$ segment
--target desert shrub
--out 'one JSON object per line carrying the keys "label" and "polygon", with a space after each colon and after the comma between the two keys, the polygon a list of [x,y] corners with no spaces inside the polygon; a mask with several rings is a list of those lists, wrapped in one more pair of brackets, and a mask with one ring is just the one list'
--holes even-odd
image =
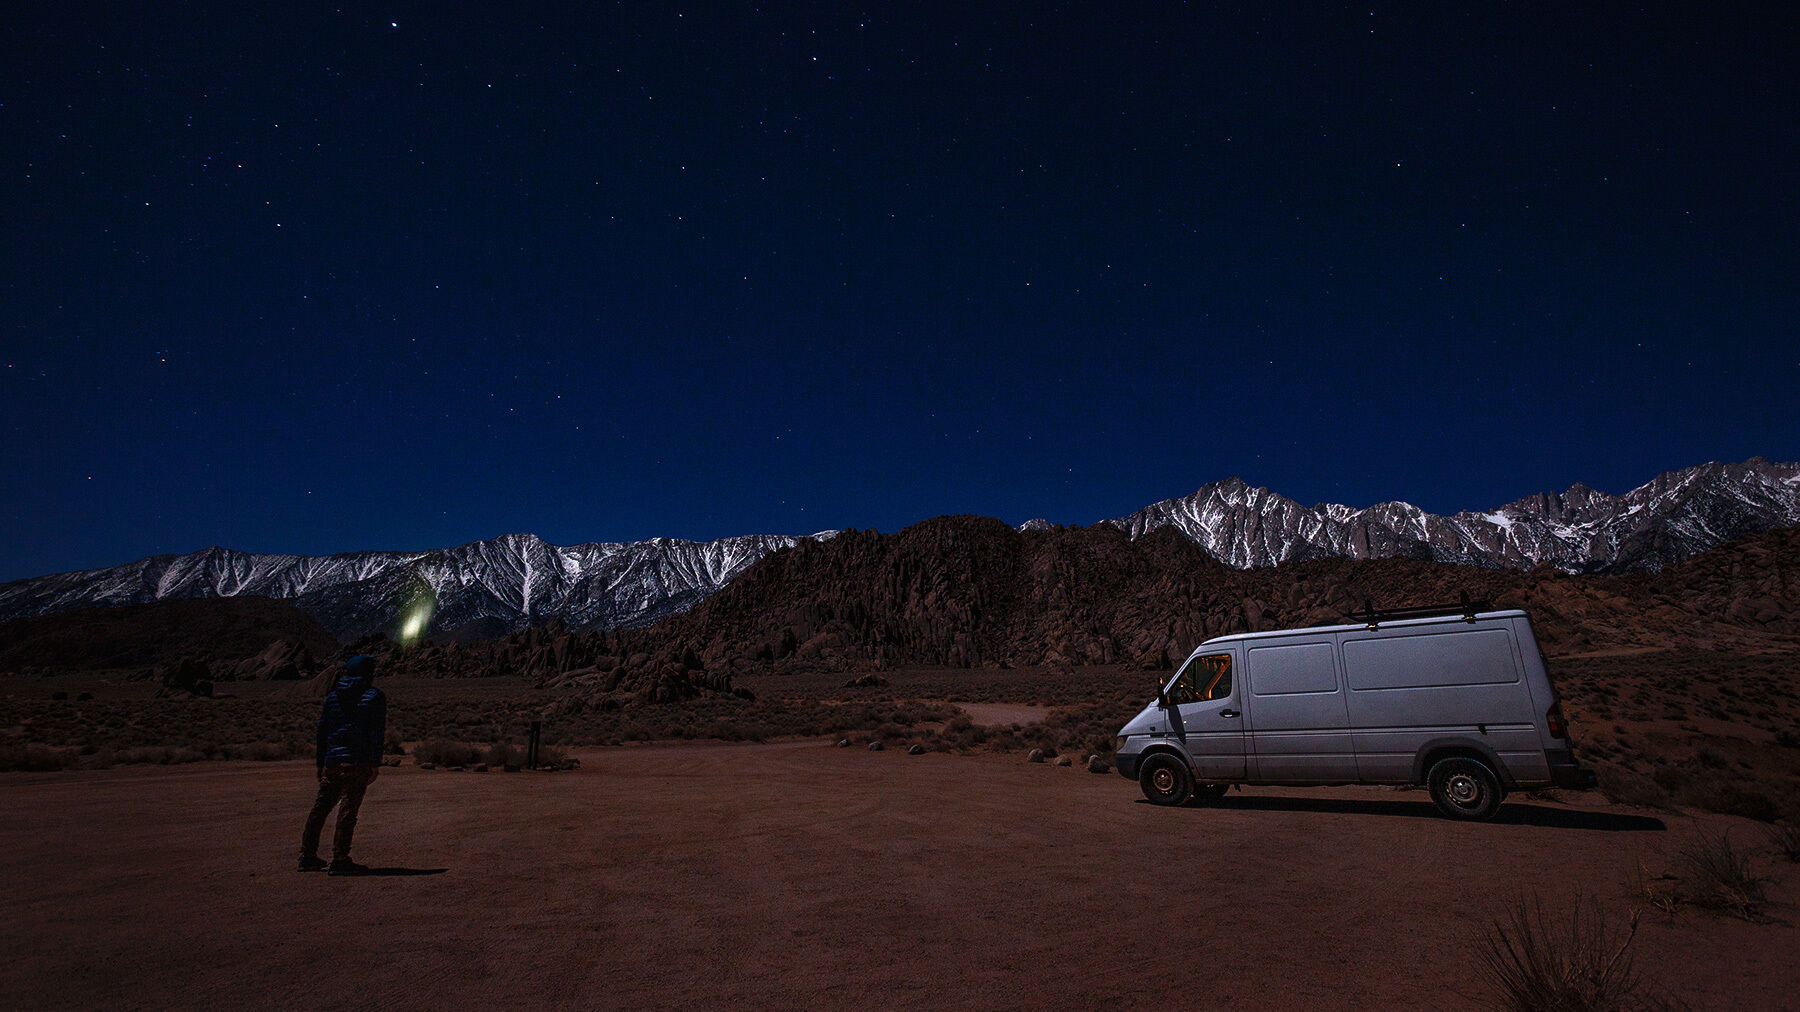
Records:
{"label": "desert shrub", "polygon": [[1492,990],[1483,1002],[1490,1007],[1518,1012],[1549,1010],[1616,1010],[1664,1007],[1668,1002],[1653,992],[1635,969],[1629,950],[1638,927],[1635,913],[1623,932],[1610,926],[1598,900],[1577,898],[1566,923],[1552,922],[1539,901],[1521,899],[1514,903],[1504,920],[1497,921],[1480,946],[1481,974]]}
{"label": "desert shrub", "polygon": [[1655,782],[1617,767],[1601,766],[1597,771],[1600,791],[1612,803],[1647,807],[1665,807],[1669,800],[1668,793]]}
{"label": "desert shrub", "polygon": [[384,737],[383,755],[404,755],[405,751],[400,733],[394,730],[389,730]]}
{"label": "desert shrub", "polygon": [[148,746],[116,750],[113,755],[114,761],[119,764],[151,764],[168,765],[202,761],[207,758],[205,753],[197,749],[189,747],[155,746]]}
{"label": "desert shrub", "polygon": [[1693,757],[1696,764],[1705,767],[1720,769],[1727,767],[1729,763],[1728,758],[1717,749],[1709,745],[1701,745],[1696,750]]}
{"label": "desert shrub", "polygon": [[1675,876],[1668,874],[1653,877],[1640,857],[1634,876],[1633,894],[1653,908],[1672,918],[1681,901],[1681,895],[1674,881]]}
{"label": "desert shrub", "polygon": [[1679,852],[1676,863],[1690,877],[1691,893],[1689,899],[1698,906],[1727,911],[1748,920],[1755,919],[1766,899],[1764,887],[1768,879],[1752,873],[1746,857],[1731,846],[1728,835],[1724,834],[1715,839],[1703,834],[1699,840]]}
{"label": "desert shrub", "polygon": [[1800,863],[1800,824],[1789,824],[1773,825],[1768,828],[1768,836],[1769,842],[1776,852],[1791,862]]}
{"label": "desert shrub", "polygon": [[1774,822],[1781,814],[1779,804],[1762,786],[1734,778],[1725,779],[1710,778],[1689,784],[1680,794],[1683,802],[1705,810],[1747,818],[1763,822]]}
{"label": "desert shrub", "polygon": [[412,753],[416,764],[432,763],[436,765],[449,767],[468,766],[481,761],[482,750],[475,746],[466,744],[433,739],[416,746]]}
{"label": "desert shrub", "polygon": [[67,768],[75,762],[75,756],[70,752],[34,743],[21,744],[11,744],[0,746],[0,771],[41,772],[59,771]]}
{"label": "desert shrub", "polygon": [[289,742],[256,742],[247,744],[225,746],[221,751],[222,758],[238,760],[261,761],[277,761],[300,757],[304,753],[296,753]]}
{"label": "desert shrub", "polygon": [[525,764],[526,757],[524,750],[507,743],[494,743],[486,750],[479,761],[484,762],[491,766],[521,766]]}

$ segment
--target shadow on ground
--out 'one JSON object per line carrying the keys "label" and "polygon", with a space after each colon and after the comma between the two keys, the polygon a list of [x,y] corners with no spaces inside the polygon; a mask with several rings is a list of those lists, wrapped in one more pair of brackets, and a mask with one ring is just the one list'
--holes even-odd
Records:
{"label": "shadow on ground", "polygon": [[448,868],[439,868],[425,869],[401,867],[377,867],[371,866],[367,870],[352,876],[338,876],[342,877],[396,877],[421,876],[442,874],[447,872]]}
{"label": "shadow on ground", "polygon": [[[1184,806],[1196,810],[1212,809],[1246,811],[1310,812],[1443,819],[1430,801],[1318,798],[1250,795],[1233,793],[1215,802]],[[1632,814],[1588,811],[1521,803],[1505,803],[1490,821],[1495,824],[1606,831],[1666,831],[1667,825],[1658,818]]]}

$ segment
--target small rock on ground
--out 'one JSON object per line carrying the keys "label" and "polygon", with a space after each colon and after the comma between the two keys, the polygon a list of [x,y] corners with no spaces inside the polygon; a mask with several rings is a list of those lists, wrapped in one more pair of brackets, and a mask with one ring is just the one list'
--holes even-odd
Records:
{"label": "small rock on ground", "polygon": [[1041,763],[1046,761],[1046,756],[1042,748],[1033,748],[1028,754],[1027,761],[1034,763]]}
{"label": "small rock on ground", "polygon": [[1061,767],[1068,767],[1072,766],[1072,758],[1067,755],[1061,755],[1055,761],[1055,765]]}
{"label": "small rock on ground", "polygon": [[909,755],[920,755],[926,752],[925,746],[915,743],[906,750]]}
{"label": "small rock on ground", "polygon": [[1092,755],[1088,757],[1086,766],[1089,772],[1098,774],[1102,774],[1111,772],[1111,765],[1104,759],[1098,755]]}
{"label": "small rock on ground", "polygon": [[878,740],[869,742],[868,751],[881,751],[884,747],[882,742]]}

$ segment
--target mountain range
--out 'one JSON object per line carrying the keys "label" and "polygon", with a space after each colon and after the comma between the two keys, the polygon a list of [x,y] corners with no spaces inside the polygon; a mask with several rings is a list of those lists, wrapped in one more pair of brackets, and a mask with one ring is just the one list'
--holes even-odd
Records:
{"label": "mountain range", "polygon": [[[639,542],[553,546],[530,534],[514,534],[446,549],[309,556],[250,553],[215,547],[183,555],[161,555],[103,569],[44,576],[0,584],[0,621],[90,607],[177,599],[250,595],[289,600],[345,641],[378,632],[395,632],[405,616],[426,615],[430,627],[468,637],[491,637],[557,619],[573,630],[638,628],[693,607],[772,552],[837,535],[827,531],[807,536],[757,535],[699,542],[662,538]],[[1310,507],[1234,477],[1106,522],[1134,541],[1169,527],[1207,554],[1238,570],[1325,558],[1406,558],[1496,569],[1527,569],[1544,563],[1567,572],[1657,571],[1736,538],[1800,524],[1800,464],[1753,459],[1737,464],[1709,463],[1663,474],[1621,496],[1608,495],[1578,483],[1564,492],[1529,496],[1489,511],[1439,516],[1400,501],[1360,509],[1326,502]],[[1046,520],[1019,525],[1021,532],[1052,528]]]}
{"label": "mountain range", "polygon": [[1577,482],[1565,492],[1527,496],[1490,511],[1438,516],[1405,502],[1385,502],[1361,510],[1327,502],[1309,507],[1235,477],[1206,485],[1188,497],[1163,501],[1111,522],[1134,539],[1169,525],[1219,560],[1240,569],[1327,557],[1366,558],[1404,557],[1493,568],[1527,568],[1546,563],[1568,572],[1656,571],[1735,538],[1800,524],[1800,465],[1754,458],[1739,464],[1710,463],[1662,474],[1623,495],[1612,496]]}
{"label": "mountain range", "polygon": [[0,621],[83,608],[187,598],[253,596],[287,600],[315,617],[332,634],[346,641],[379,632],[397,633],[406,617],[421,614],[434,630],[460,630],[462,636],[494,636],[556,618],[574,628],[626,628],[647,625],[702,601],[763,556],[801,540],[790,536],[747,536],[700,542],[662,538],[630,543],[593,543],[559,548],[529,534],[513,534],[451,548],[416,552],[370,551],[321,556],[251,553],[216,547],[182,555],[157,555],[116,567],[53,575],[0,584]]}

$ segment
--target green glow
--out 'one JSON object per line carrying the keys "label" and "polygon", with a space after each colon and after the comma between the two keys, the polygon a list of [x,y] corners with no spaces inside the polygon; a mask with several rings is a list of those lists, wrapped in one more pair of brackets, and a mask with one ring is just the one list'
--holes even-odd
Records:
{"label": "green glow", "polygon": [[410,644],[422,635],[429,625],[435,601],[428,598],[414,605],[401,624],[400,639],[403,644]]}

